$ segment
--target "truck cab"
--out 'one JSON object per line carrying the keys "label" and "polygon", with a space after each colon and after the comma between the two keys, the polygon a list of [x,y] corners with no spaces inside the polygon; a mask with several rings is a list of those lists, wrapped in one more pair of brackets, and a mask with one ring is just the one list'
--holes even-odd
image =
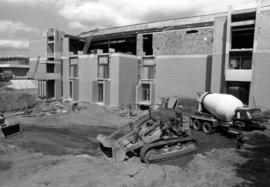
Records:
{"label": "truck cab", "polygon": [[241,130],[245,130],[249,131],[254,130],[264,130],[266,126],[262,125],[262,122],[264,122],[263,118],[261,114],[261,110],[256,108],[248,108],[244,107],[242,108],[237,108],[235,112],[235,114],[233,118],[233,123],[232,127]]}

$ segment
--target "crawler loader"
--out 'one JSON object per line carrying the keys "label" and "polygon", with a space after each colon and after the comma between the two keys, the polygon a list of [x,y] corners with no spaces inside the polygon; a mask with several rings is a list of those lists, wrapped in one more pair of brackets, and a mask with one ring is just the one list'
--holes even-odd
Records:
{"label": "crawler loader", "polygon": [[15,135],[21,132],[22,132],[21,125],[18,123],[14,124],[10,124],[6,118],[3,114],[0,114],[0,130],[1,128],[0,135],[0,139],[4,139],[11,136]]}
{"label": "crawler loader", "polygon": [[149,110],[149,114],[145,114],[139,118],[134,123],[130,123],[114,132],[108,136],[101,134],[97,136],[97,140],[99,141],[101,150],[107,158],[111,158],[117,161],[124,161],[134,156],[140,157],[143,162],[148,163],[158,162],[161,161],[191,153],[197,150],[197,141],[191,137],[189,126],[189,123],[183,120],[182,115],[178,118],[174,110],[166,111],[163,110],[159,111],[155,111]]}

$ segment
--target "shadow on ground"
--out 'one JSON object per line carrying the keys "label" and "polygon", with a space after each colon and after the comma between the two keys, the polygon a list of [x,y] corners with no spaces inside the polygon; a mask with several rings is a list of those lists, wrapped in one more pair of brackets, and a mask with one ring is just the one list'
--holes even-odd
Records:
{"label": "shadow on ground", "polygon": [[246,151],[240,152],[240,155],[248,159],[248,161],[241,165],[237,165],[237,175],[242,178],[246,181],[236,186],[252,186],[269,187],[270,185],[270,137],[263,134],[255,133],[249,137],[249,139],[246,143],[251,146],[246,147]]}
{"label": "shadow on ground", "polygon": [[11,162],[9,161],[1,161],[0,159],[0,171],[2,171],[7,170],[11,168]]}
{"label": "shadow on ground", "polygon": [[[213,149],[231,148],[235,147],[235,140],[221,135],[220,133],[208,134],[203,133],[205,132],[192,130],[192,135],[198,142],[198,149],[196,152],[196,153],[203,154],[212,150]],[[182,167],[186,167],[190,161],[194,158],[194,154],[189,154],[181,157],[176,158],[160,162],[160,163],[157,164],[164,165],[176,165]]]}
{"label": "shadow on ground", "polygon": [[101,133],[106,134],[110,134],[113,130],[113,128],[106,127],[84,126],[75,125],[71,125],[67,127],[56,128],[51,127],[31,126],[25,127],[23,133],[6,140],[6,142],[11,144],[16,145],[29,151],[36,152],[40,152],[46,155],[64,155],[71,154],[75,155],[82,154],[88,154],[94,156],[98,155],[98,143],[96,139],[96,136]]}

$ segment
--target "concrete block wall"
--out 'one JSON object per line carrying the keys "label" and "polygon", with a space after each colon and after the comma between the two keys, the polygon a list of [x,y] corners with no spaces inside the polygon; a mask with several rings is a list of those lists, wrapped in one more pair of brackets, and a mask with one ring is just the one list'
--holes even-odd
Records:
{"label": "concrete block wall", "polygon": [[[38,57],[33,57],[29,59],[29,72],[34,73],[36,65],[37,65]],[[40,61],[44,59],[46,58],[41,58]]]}
{"label": "concrete block wall", "polygon": [[62,73],[62,68],[61,61],[56,63],[55,62],[55,67],[54,72],[60,74]]}
{"label": "concrete block wall", "polygon": [[46,61],[48,61],[44,58],[42,58],[41,60],[40,58],[39,64],[37,68],[36,75],[40,73],[42,74],[46,73],[46,68],[47,70],[46,65]]}
{"label": "concrete block wall", "polygon": [[64,32],[63,32],[56,30],[54,32],[54,56],[56,61],[60,60],[62,55],[63,49],[63,44]]}
{"label": "concrete block wall", "polygon": [[253,106],[270,110],[270,60],[269,62],[270,56],[270,52],[268,53],[259,53],[255,54],[254,59],[255,61],[253,65],[253,76],[251,86],[251,91],[249,101],[249,105],[253,107]]}
{"label": "concrete block wall", "polygon": [[92,82],[97,80],[97,56],[95,55],[80,55],[79,57],[78,55],[79,62],[78,66],[79,86],[79,101],[85,101],[92,102]]}
{"label": "concrete block wall", "polygon": [[118,105],[125,105],[133,103],[137,102],[136,101],[136,88],[137,84],[138,66],[139,60],[136,56],[128,55],[120,55],[119,58],[119,101]]}
{"label": "concrete block wall", "polygon": [[266,7],[263,7],[257,11],[255,29],[255,37],[253,53],[253,61],[252,68],[253,74],[250,89],[249,105],[252,106],[259,107],[265,109],[270,110],[270,53],[270,27],[269,23],[270,17],[270,6]]}
{"label": "concrete block wall", "polygon": [[[106,105],[108,102],[110,106],[126,105],[131,103],[135,103],[135,97],[137,80],[138,60],[136,56],[131,55],[127,55],[115,53],[110,55],[109,65],[110,77],[109,81],[104,81],[107,83],[109,90],[105,93],[106,97]],[[78,58],[78,72],[79,80],[78,78],[79,101],[84,101],[93,102],[93,94],[95,87],[93,87],[93,82],[98,80],[97,73],[97,61],[98,55],[79,55]],[[67,90],[68,82],[66,86],[62,89]]]}
{"label": "concrete block wall", "polygon": [[[153,54],[156,55],[168,55],[191,54],[211,54],[212,52],[213,29],[212,27],[208,27],[206,28],[193,28],[189,30],[185,29],[183,30],[179,30],[169,31],[163,32],[153,33]],[[192,30],[196,30],[199,32],[195,33],[186,33]]]}
{"label": "concrete block wall", "polygon": [[197,98],[197,92],[204,91],[210,91],[210,81],[209,81],[211,74],[208,70],[211,70],[211,55],[174,55],[172,56],[157,56],[156,61],[157,65],[156,66],[157,71],[156,76],[156,89],[155,93],[157,99],[159,97],[172,96],[176,95],[191,98]]}

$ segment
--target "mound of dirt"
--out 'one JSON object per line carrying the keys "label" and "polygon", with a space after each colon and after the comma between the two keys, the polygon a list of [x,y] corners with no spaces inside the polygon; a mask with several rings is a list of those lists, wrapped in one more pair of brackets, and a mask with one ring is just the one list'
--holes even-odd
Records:
{"label": "mound of dirt", "polygon": [[[78,111],[72,112],[74,111],[69,110],[69,112],[64,114],[41,115],[30,117],[15,116],[9,120],[13,123],[19,123],[27,125],[41,126],[52,127],[63,127],[73,125],[99,126],[114,127],[120,127],[126,124],[132,120],[130,119],[121,117],[117,115],[111,113],[106,107],[94,104],[84,104],[84,108]],[[39,104],[39,106],[35,107],[32,111],[40,111],[43,106]],[[50,105],[46,106],[50,108]]]}
{"label": "mound of dirt", "polygon": [[30,153],[13,148],[14,151],[8,151],[8,154],[2,154],[0,157],[0,165],[2,162],[2,169],[6,172],[0,172],[1,185],[8,187],[14,187],[18,186],[23,187],[56,186],[60,187],[65,186],[75,186],[79,187],[86,186],[171,186],[232,186],[244,180],[235,175],[235,169],[232,163],[242,163],[246,161],[240,157],[234,152],[228,149],[218,150],[214,150],[204,155],[197,155],[194,160],[190,163],[186,169],[182,169],[178,167],[172,166],[147,165],[139,163],[133,161],[129,162],[117,163],[106,160],[104,158],[84,155],[70,156],[72,155],[62,156],[46,156],[36,153]]}
{"label": "mound of dirt", "polygon": [[7,112],[20,110],[24,110],[26,107],[27,106],[30,108],[34,106],[37,103],[36,96],[18,92],[16,91],[11,91],[7,93],[5,92],[0,92],[0,112]]}

